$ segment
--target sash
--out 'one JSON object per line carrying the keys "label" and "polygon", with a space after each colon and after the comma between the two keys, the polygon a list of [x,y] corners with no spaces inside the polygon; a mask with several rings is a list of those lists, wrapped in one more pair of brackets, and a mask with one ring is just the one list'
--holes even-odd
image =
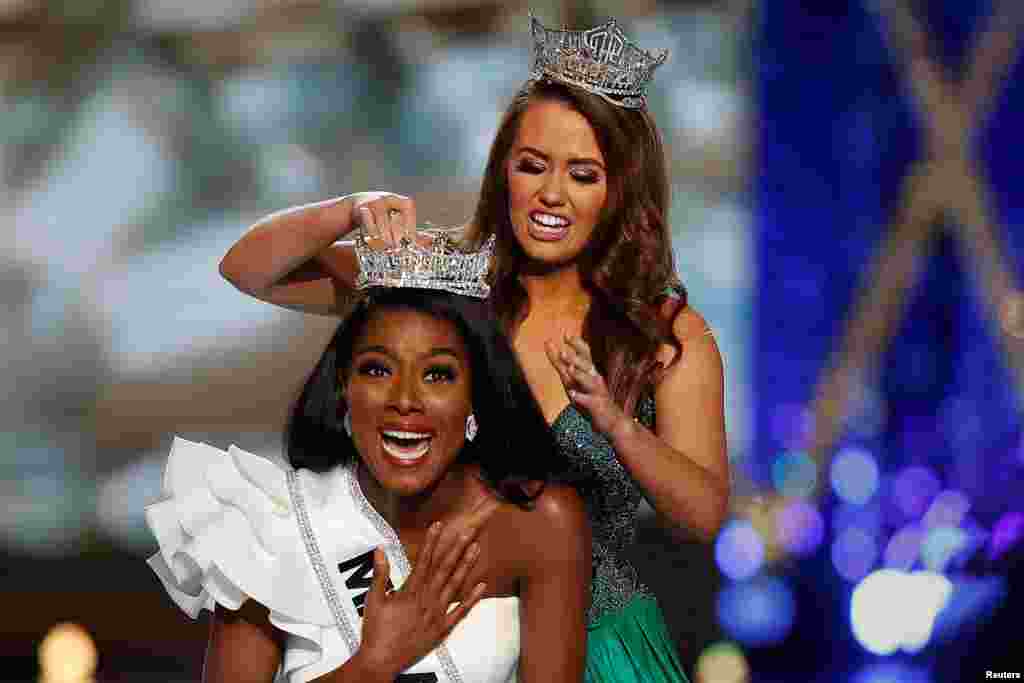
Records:
{"label": "sash", "polygon": [[[344,493],[341,510],[342,520],[317,519],[322,530],[328,523],[341,523],[353,535],[338,544],[326,555],[321,551],[310,512],[303,494],[298,472],[287,470],[287,486],[304,546],[326,602],[351,656],[357,651],[361,640],[362,617],[368,592],[372,583],[373,553],[380,546],[387,555],[393,573],[397,572],[399,585],[403,584],[411,571],[410,563],[397,534],[365,498],[352,467],[344,467],[341,472]],[[452,658],[446,644],[442,644],[396,677],[396,683],[463,683],[463,679]]]}

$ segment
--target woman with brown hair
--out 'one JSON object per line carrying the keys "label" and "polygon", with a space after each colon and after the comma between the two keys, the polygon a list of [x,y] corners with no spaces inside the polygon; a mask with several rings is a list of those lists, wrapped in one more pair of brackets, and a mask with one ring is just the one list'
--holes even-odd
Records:
{"label": "woman with brown hair", "polygon": [[[644,497],[668,527],[710,541],[726,518],[729,495],[722,359],[706,321],[689,306],[674,271],[667,223],[668,183],[660,134],[646,107],[643,91],[655,67],[666,59],[633,46],[613,22],[583,32],[547,30],[534,19],[535,62],[533,74],[504,116],[490,154],[477,211],[462,235],[470,243],[497,236],[490,300],[516,352],[533,393],[571,465],[568,473],[584,498],[592,522],[594,575],[588,626],[587,681],[685,681],[658,607],[623,555],[634,538],[638,505]],[[229,251],[220,265],[223,275],[244,292],[279,305],[325,314],[345,312],[357,269],[351,249],[336,242],[360,224],[371,238],[393,247],[405,239],[417,239],[414,201],[391,193],[364,193],[279,212],[259,222]]]}

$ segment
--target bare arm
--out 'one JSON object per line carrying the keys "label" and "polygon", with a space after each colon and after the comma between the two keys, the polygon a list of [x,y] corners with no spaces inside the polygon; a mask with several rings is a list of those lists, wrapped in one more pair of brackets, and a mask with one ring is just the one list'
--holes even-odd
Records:
{"label": "bare arm", "polygon": [[354,253],[350,245],[336,244],[360,223],[366,224],[370,234],[392,242],[415,225],[415,209],[412,200],[392,193],[366,192],[287,209],[268,215],[253,225],[227,252],[220,263],[220,273],[239,290],[261,300],[287,308],[321,314],[340,314],[348,310],[358,269]]}
{"label": "bare arm", "polygon": [[644,490],[646,498],[672,529],[687,528],[704,540],[713,539],[728,514],[730,486],[724,414],[724,384],[722,359],[715,340],[703,318],[688,307],[678,317],[674,325],[674,332],[682,347],[682,355],[671,367],[655,392],[657,421],[654,433],[630,419],[623,420],[609,435],[622,461]]}
{"label": "bare arm", "polygon": [[281,660],[283,647],[279,634],[269,622],[266,608],[251,600],[247,600],[238,611],[227,610],[218,605],[211,617],[210,631],[203,674],[203,683],[272,683]]}
{"label": "bare arm", "polygon": [[730,488],[724,415],[724,384],[722,360],[713,336],[702,317],[688,307],[678,315],[673,324],[673,331],[682,348],[682,355],[671,365],[655,391],[657,422],[652,432],[625,414],[611,398],[603,377],[594,370],[589,348],[581,338],[570,339],[560,347],[555,344],[549,346],[548,353],[573,401],[587,411],[595,427],[610,438],[619,459],[643,490],[645,497],[669,528],[676,533],[686,530],[707,541],[716,535],[728,512]]}
{"label": "bare arm", "polygon": [[520,592],[521,626],[521,650],[518,679],[522,683],[577,683],[582,680],[586,650],[586,613],[590,597],[591,561],[591,533],[585,509],[576,492],[568,487],[548,486],[537,502],[536,509],[524,514],[532,520],[522,537],[530,539],[528,563]]}

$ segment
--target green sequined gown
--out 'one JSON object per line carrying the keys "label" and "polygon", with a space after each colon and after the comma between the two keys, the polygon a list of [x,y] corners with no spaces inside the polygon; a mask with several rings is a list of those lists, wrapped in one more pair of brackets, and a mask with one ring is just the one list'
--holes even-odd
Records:
{"label": "green sequined gown", "polygon": [[[625,551],[634,542],[638,509],[642,496],[639,486],[619,462],[610,443],[602,434],[596,433],[588,419],[570,404],[552,424],[554,435],[570,461],[569,479],[576,485],[588,509],[593,535],[593,568],[592,601],[588,616],[588,634],[585,683],[689,683],[655,598],[637,578],[635,570],[625,558]],[[650,428],[654,419],[654,401],[648,396],[639,405],[637,418]]]}

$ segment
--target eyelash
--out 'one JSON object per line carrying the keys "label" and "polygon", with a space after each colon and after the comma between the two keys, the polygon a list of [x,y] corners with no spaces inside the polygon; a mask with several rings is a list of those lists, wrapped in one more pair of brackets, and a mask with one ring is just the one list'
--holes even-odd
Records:
{"label": "eyelash", "polygon": [[[438,381],[451,382],[456,379],[456,372],[453,367],[445,365],[435,365],[427,369],[424,378],[428,381]],[[388,367],[382,363],[377,361],[368,361],[359,365],[358,371],[361,375],[373,377],[381,377],[390,371]],[[440,379],[429,379],[434,375],[440,375]]]}
{"label": "eyelash", "polygon": [[[600,179],[599,175],[595,172],[589,171],[570,171],[571,177],[578,182],[585,184],[592,184],[597,183]],[[517,171],[523,172],[536,175],[544,171],[544,167],[538,163],[531,160],[521,160],[516,167]]]}
{"label": "eyelash", "polygon": [[453,382],[456,378],[456,374],[455,369],[450,366],[442,365],[438,365],[430,367],[425,376],[429,378],[432,375],[437,374],[442,376],[440,381]]}

